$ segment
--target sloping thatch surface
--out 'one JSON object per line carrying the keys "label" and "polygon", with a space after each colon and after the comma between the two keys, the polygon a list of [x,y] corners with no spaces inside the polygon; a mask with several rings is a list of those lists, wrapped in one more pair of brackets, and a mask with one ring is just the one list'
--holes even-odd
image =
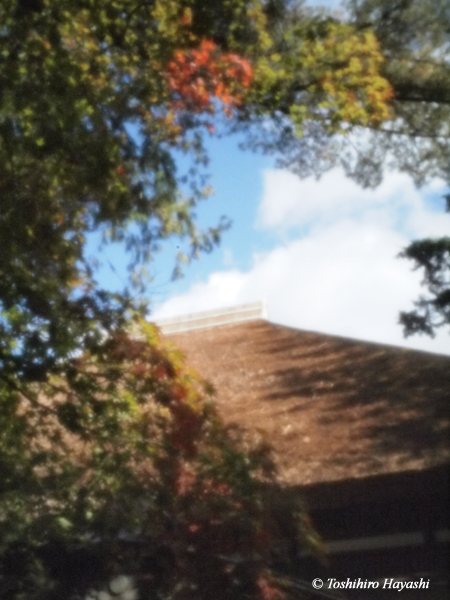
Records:
{"label": "sloping thatch surface", "polygon": [[262,434],[273,447],[281,476],[288,485],[301,485],[410,470],[419,470],[450,462],[450,358],[442,356],[300,331],[258,320],[249,322],[181,333],[167,337],[184,351],[190,364],[215,386],[220,410],[225,419]]}

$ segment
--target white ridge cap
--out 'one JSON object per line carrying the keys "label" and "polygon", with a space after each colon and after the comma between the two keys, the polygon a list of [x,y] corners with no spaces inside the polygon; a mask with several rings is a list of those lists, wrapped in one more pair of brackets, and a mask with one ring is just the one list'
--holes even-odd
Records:
{"label": "white ridge cap", "polygon": [[234,323],[259,319],[268,319],[266,301],[257,302],[219,309],[194,313],[176,317],[160,319],[155,322],[163,334],[170,334]]}

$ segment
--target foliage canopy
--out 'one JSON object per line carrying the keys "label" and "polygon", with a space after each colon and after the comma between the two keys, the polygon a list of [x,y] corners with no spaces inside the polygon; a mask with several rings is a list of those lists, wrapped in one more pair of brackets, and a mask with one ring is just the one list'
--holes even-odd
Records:
{"label": "foliage canopy", "polygon": [[[394,119],[379,129],[354,164],[353,171],[361,170],[363,182],[365,170],[377,181],[381,178],[383,166],[387,164],[408,173],[418,185],[436,177],[450,185],[450,45],[449,41],[450,21],[450,6],[447,0],[440,0],[427,4],[412,0],[389,3],[382,0],[352,0],[349,4],[353,17],[353,23],[359,29],[369,26],[375,33],[386,58],[382,73],[392,85],[394,92],[392,106]],[[450,255],[449,238],[414,241],[400,256],[413,260],[415,267],[422,270],[427,293],[418,299],[414,310],[401,313],[400,320],[406,335],[424,333],[433,336],[437,328],[450,325]]]}
{"label": "foliage canopy", "polygon": [[[389,119],[345,120],[341,129],[332,130],[322,111],[304,122],[301,137],[289,117],[292,110],[292,97],[304,98],[303,69],[297,69],[276,99],[278,116],[263,133],[257,128],[251,128],[250,146],[280,153],[279,164],[295,171],[301,176],[319,175],[336,166],[341,166],[348,175],[363,186],[373,187],[379,184],[386,169],[395,169],[407,173],[419,187],[433,178],[439,178],[449,185],[450,143],[450,6],[448,0],[438,0],[428,3],[417,0],[346,0],[344,21],[358,34],[374,35],[383,58],[379,73],[389,84],[392,96],[389,106]],[[423,333],[434,335],[436,328],[449,325],[449,265],[448,239],[415,241],[401,256],[414,260],[415,267],[422,270],[427,293],[417,301],[415,310],[399,315],[405,334]],[[303,11],[277,2],[278,34],[275,38],[281,53],[286,52],[286,61],[302,36],[296,36],[291,47],[286,42],[285,33],[297,19],[300,28],[307,26]],[[323,27],[323,22],[313,16],[308,23]],[[327,23],[342,25],[336,17],[330,17]],[[349,135],[341,135],[344,128]]]}

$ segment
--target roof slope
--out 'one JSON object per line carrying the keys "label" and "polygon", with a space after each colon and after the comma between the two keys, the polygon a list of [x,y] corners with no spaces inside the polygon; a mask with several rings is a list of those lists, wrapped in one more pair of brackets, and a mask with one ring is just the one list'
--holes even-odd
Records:
{"label": "roof slope", "polygon": [[216,387],[220,411],[226,420],[261,432],[273,446],[281,476],[286,483],[300,485],[409,470],[423,469],[450,461],[450,361],[448,357],[296,330],[261,320],[257,320],[167,336],[184,351],[190,363]]}

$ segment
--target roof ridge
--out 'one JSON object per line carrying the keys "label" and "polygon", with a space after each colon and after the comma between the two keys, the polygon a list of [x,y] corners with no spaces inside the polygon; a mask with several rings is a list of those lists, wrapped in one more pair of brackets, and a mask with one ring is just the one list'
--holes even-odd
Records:
{"label": "roof ridge", "polygon": [[209,328],[227,324],[251,321],[258,319],[268,320],[267,306],[265,300],[250,303],[195,313],[191,313],[175,317],[161,319],[157,319],[155,323],[165,335],[200,329]]}

